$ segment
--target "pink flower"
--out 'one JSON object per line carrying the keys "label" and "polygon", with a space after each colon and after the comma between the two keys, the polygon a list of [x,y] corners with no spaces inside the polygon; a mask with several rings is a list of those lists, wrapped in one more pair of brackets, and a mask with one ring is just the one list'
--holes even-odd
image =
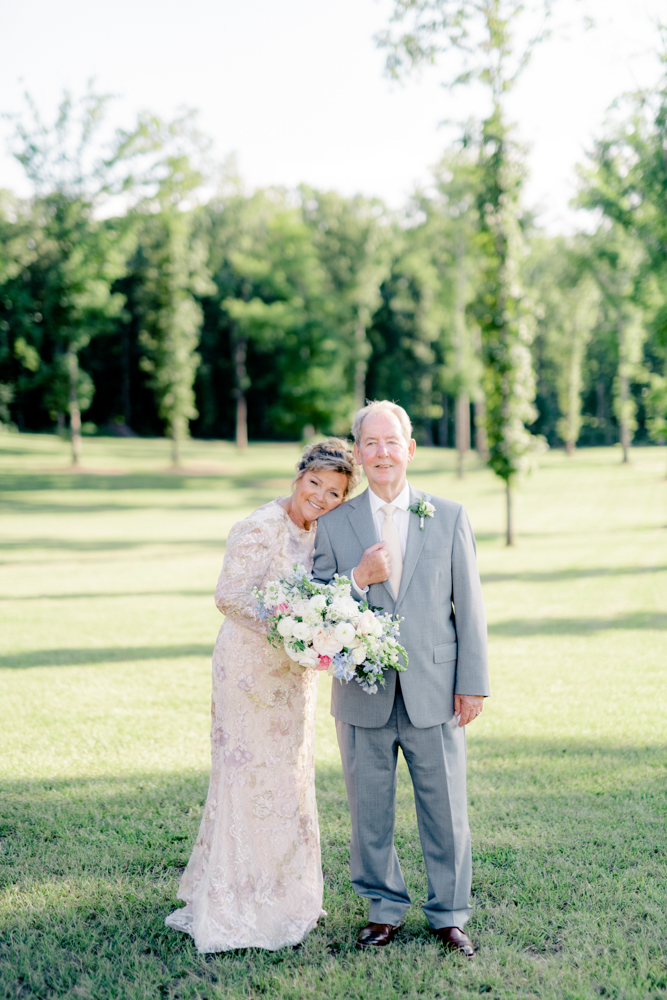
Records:
{"label": "pink flower", "polygon": [[289,608],[286,603],[282,603],[274,608],[274,615],[281,613],[288,612]]}
{"label": "pink flower", "polygon": [[331,657],[324,655],[319,655],[318,662],[315,669],[323,671],[328,669],[331,663]]}

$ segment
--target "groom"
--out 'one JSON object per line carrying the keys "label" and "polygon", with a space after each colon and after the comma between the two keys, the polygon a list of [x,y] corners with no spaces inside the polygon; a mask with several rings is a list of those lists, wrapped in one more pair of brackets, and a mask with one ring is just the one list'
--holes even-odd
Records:
{"label": "groom", "polygon": [[352,426],[355,456],[368,478],[369,489],[319,519],[315,547],[314,577],[327,583],[336,572],[353,580],[352,594],[401,617],[400,640],[410,657],[407,672],[385,671],[385,685],[371,696],[353,681],[346,685],[333,681],[331,714],[335,717],[350,810],[352,830],[350,856],[352,885],[357,893],[370,899],[369,921],[357,937],[360,948],[383,947],[393,940],[410,901],[393,842],[398,748],[404,753],[413,784],[420,837],[428,878],[428,900],[422,907],[433,931],[445,947],[472,958],[474,947],[462,928],[470,915],[471,851],[467,814],[465,726],[480,714],[488,688],[486,624],[472,530],[463,506],[439,497],[428,497],[434,512],[423,518],[410,510],[423,496],[406,481],[407,466],[416,453],[410,420],[402,406],[378,400],[359,410]]}

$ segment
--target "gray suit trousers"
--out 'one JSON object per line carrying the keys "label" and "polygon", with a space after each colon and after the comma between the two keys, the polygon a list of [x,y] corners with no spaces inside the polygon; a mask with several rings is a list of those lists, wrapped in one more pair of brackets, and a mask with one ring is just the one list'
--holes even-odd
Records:
{"label": "gray suit trousers", "polygon": [[393,708],[387,724],[379,728],[360,727],[335,720],[350,809],[352,830],[350,856],[352,886],[356,893],[370,899],[369,921],[397,925],[411,904],[394,845],[395,806],[398,748],[403,752],[413,783],[420,839],[428,877],[428,900],[422,907],[432,929],[453,926],[463,927],[471,912],[469,902],[472,872],[470,835],[467,815],[465,730],[458,727],[458,719],[426,728],[415,728],[410,721],[398,683]]}

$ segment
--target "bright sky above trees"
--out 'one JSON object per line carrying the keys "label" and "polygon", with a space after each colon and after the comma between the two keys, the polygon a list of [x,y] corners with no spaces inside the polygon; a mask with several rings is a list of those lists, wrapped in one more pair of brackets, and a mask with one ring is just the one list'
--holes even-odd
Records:
{"label": "bright sky above trees", "polygon": [[[64,86],[79,94],[90,77],[96,77],[97,89],[120,95],[110,114],[113,123],[130,125],[137,110],[147,108],[170,117],[183,105],[201,109],[201,128],[214,138],[217,158],[236,152],[241,173],[248,185],[311,183],[315,186],[384,197],[391,205],[401,204],[417,180],[423,183],[455,131],[437,127],[439,121],[484,112],[478,96],[462,93],[454,98],[439,87],[437,70],[403,86],[390,83],[382,74],[384,55],[374,47],[373,35],[387,25],[389,0],[242,0],[116,0],[113,6],[82,0],[25,0],[20,4],[5,4],[0,11],[0,35],[5,41],[0,72],[1,111],[19,111],[22,90],[29,89],[45,112],[53,110]],[[652,53],[660,43],[654,20],[663,5],[659,0],[559,0],[554,24],[570,24],[539,50],[509,104],[510,115],[519,123],[521,140],[532,145],[526,202],[544,208],[543,220],[552,231],[572,230],[575,219],[567,204],[574,191],[574,165],[602,123],[607,105],[624,91],[655,82],[660,68]],[[23,191],[21,172],[0,149],[0,185]],[[581,22],[586,14],[596,21],[596,29],[585,32]],[[6,122],[0,123],[0,138],[10,131]]]}

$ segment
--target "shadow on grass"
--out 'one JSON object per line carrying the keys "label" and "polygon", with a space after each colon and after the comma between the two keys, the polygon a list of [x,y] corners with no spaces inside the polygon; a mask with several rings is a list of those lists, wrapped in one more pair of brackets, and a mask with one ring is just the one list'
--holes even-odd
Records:
{"label": "shadow on grass", "polygon": [[9,474],[0,472],[0,492],[38,492],[56,490],[123,491],[160,491],[164,490],[179,491],[191,489],[194,482],[198,489],[218,490],[223,489],[237,490],[250,489],[276,489],[289,486],[290,478],[283,467],[278,469],[265,468],[248,473],[206,474],[184,471],[176,473],[164,470],[152,472],[110,474],[102,472],[96,473],[77,473],[69,471],[23,473]]}
{"label": "shadow on grass", "polygon": [[208,657],[212,656],[213,644],[191,644],[160,646],[84,648],[59,648],[48,650],[38,650],[0,656],[0,669],[24,669],[38,667],[55,667],[88,665],[117,662],[130,662],[141,660],[171,659],[194,656],[204,656]]}
{"label": "shadow on grass", "polygon": [[515,619],[489,624],[488,629],[489,636],[508,637],[518,637],[540,635],[585,635],[612,630],[667,630],[667,613],[638,611],[610,618],[555,618],[533,619]]}
{"label": "shadow on grass", "polygon": [[200,591],[192,590],[129,591],[76,593],[21,595],[17,596],[11,595],[0,595],[0,602],[16,601],[21,602],[48,601],[66,601],[73,600],[129,598],[162,597],[195,598],[209,598],[213,601],[213,591],[209,589]]}
{"label": "shadow on grass", "polygon": [[491,573],[481,574],[482,584],[487,584],[503,582],[542,582],[546,583],[611,576],[640,575],[667,572],[667,565],[653,566],[600,567],[586,568],[572,568],[550,571],[530,571],[515,573]]}
{"label": "shadow on grass", "polygon": [[82,552],[130,551],[151,546],[182,548],[191,547],[221,548],[222,542],[221,538],[211,539],[197,538],[193,539],[173,538],[168,539],[150,538],[134,540],[94,540],[86,539],[82,540],[58,538],[35,538],[31,538],[0,542],[0,551],[9,552],[31,550],[37,549],[47,551]]}
{"label": "shadow on grass", "polygon": [[[8,996],[86,996],[100,1000],[164,997],[170,1000],[210,997],[366,998],[493,995],[594,998],[602,981],[626,998],[643,998],[649,977],[658,984],[664,960],[666,812],[665,749],[602,748],[571,743],[565,748],[551,741],[493,740],[476,743],[470,785],[474,862],[474,913],[469,930],[482,949],[473,965],[442,955],[430,938],[420,908],[427,890],[409,781],[400,768],[395,843],[414,904],[394,945],[381,955],[359,954],[354,947],[355,933],[365,920],[365,906],[351,891],[348,868],[349,817],[340,767],[318,767],[317,778],[327,917],[298,950],[229,952],[221,955],[198,956],[189,937],[166,929],[163,918],[176,904],[177,883],[196,837],[207,785],[207,773],[144,775],[120,778],[11,782],[1,783],[0,869],[4,895],[0,904],[0,978]],[[567,984],[573,968],[582,980]],[[592,933],[595,949],[582,948]]]}

